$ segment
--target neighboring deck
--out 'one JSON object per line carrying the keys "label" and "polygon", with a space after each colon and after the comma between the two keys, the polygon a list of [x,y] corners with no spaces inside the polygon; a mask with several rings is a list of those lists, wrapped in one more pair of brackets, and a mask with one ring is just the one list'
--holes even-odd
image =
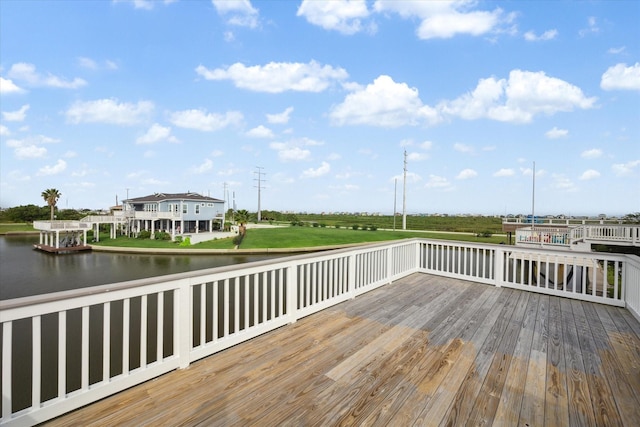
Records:
{"label": "neighboring deck", "polygon": [[415,273],[406,278],[199,361],[184,370],[175,371],[48,422],[47,426],[95,425],[264,425],[328,426],[333,425],[444,425],[567,426],[638,425],[640,418],[640,325],[626,309]]}

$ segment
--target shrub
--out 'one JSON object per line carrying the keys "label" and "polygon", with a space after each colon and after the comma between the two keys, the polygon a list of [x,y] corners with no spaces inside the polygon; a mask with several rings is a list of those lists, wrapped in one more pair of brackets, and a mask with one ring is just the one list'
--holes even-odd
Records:
{"label": "shrub", "polygon": [[494,234],[490,231],[485,230],[485,231],[480,232],[475,235],[478,237],[486,237],[484,238],[492,237],[492,234]]}
{"label": "shrub", "polygon": [[314,229],[315,228],[319,227],[319,223],[315,222],[313,224]]}
{"label": "shrub", "polygon": [[175,240],[175,243],[179,244],[183,242],[183,237],[181,236],[176,236],[174,242]]}
{"label": "shrub", "polygon": [[320,223],[320,227],[323,228],[327,227],[326,226],[326,224],[324,223]]}
{"label": "shrub", "polygon": [[359,229],[359,225],[355,224],[357,225],[352,225],[352,229],[354,230],[358,230]]}
{"label": "shrub", "polygon": [[335,227],[336,229],[340,229],[341,228],[339,224],[336,224]]}
{"label": "shrub", "polygon": [[137,238],[140,239],[149,239],[151,236],[151,232],[148,230],[143,230],[139,232]]}
{"label": "shrub", "polygon": [[157,240],[171,240],[171,236],[169,233],[163,232],[155,232],[154,238]]}
{"label": "shrub", "polygon": [[179,245],[179,246],[184,247],[191,246],[190,237],[186,236],[183,240]]}
{"label": "shrub", "polygon": [[377,229],[377,226],[373,225],[370,225],[369,228],[369,230],[374,231],[378,230]]}

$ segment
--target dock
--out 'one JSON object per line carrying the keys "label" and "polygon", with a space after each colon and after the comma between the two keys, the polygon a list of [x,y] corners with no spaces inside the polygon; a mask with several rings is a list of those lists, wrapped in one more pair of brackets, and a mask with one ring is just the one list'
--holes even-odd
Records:
{"label": "dock", "polygon": [[48,245],[40,244],[34,244],[33,247],[38,250],[50,253],[54,253],[56,254],[77,252],[84,251],[89,251],[93,248],[89,245],[81,245],[71,246],[57,247]]}
{"label": "dock", "polygon": [[233,426],[238,425],[335,426],[339,425],[422,426],[494,425],[567,426],[605,425],[636,426],[640,416],[640,323],[624,308],[504,288],[426,274],[412,274],[394,283],[322,311],[191,364],[187,369],[173,371],[45,423],[46,426],[179,425]]}

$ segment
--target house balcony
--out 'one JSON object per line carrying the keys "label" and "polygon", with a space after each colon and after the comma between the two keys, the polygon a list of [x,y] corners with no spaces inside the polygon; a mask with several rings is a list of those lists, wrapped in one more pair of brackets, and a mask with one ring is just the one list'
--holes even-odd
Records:
{"label": "house balcony", "polygon": [[[622,425],[635,426],[640,416],[640,260],[636,256],[573,252],[421,239],[399,241],[166,276],[75,291],[1,302],[3,399],[1,425],[28,425],[44,421],[51,426],[93,423],[97,425],[344,425]],[[54,384],[45,388],[43,375]],[[41,368],[53,364],[52,373]]]}

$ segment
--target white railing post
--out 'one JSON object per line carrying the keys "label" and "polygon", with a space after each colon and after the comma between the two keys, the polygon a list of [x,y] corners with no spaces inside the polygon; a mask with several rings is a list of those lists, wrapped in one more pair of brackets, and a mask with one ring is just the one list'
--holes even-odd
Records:
{"label": "white railing post", "polygon": [[348,257],[348,265],[347,288],[347,293],[351,299],[355,298],[355,294],[356,284],[355,282],[356,278],[356,258],[355,254],[351,253]]}
{"label": "white railing post", "polygon": [[190,283],[186,283],[174,290],[174,352],[179,359],[179,368],[183,369],[188,367],[190,363],[190,355],[192,330],[191,311],[192,296],[193,288]]}
{"label": "white railing post", "polygon": [[293,265],[286,267],[286,284],[287,282],[286,290],[287,314],[290,319],[290,323],[296,323],[298,316],[298,311],[297,307],[298,301],[298,286],[299,282],[298,277],[298,270],[297,265]]}
{"label": "white railing post", "polygon": [[494,262],[494,271],[495,287],[501,287],[503,283],[504,279],[505,271],[505,263],[504,265],[505,257],[505,250],[501,248],[497,248],[495,251]]}
{"label": "white railing post", "polygon": [[393,257],[394,251],[394,247],[390,247],[392,246],[386,248],[387,252],[387,275],[386,282],[388,283],[392,283],[395,270],[394,261],[394,255]]}

